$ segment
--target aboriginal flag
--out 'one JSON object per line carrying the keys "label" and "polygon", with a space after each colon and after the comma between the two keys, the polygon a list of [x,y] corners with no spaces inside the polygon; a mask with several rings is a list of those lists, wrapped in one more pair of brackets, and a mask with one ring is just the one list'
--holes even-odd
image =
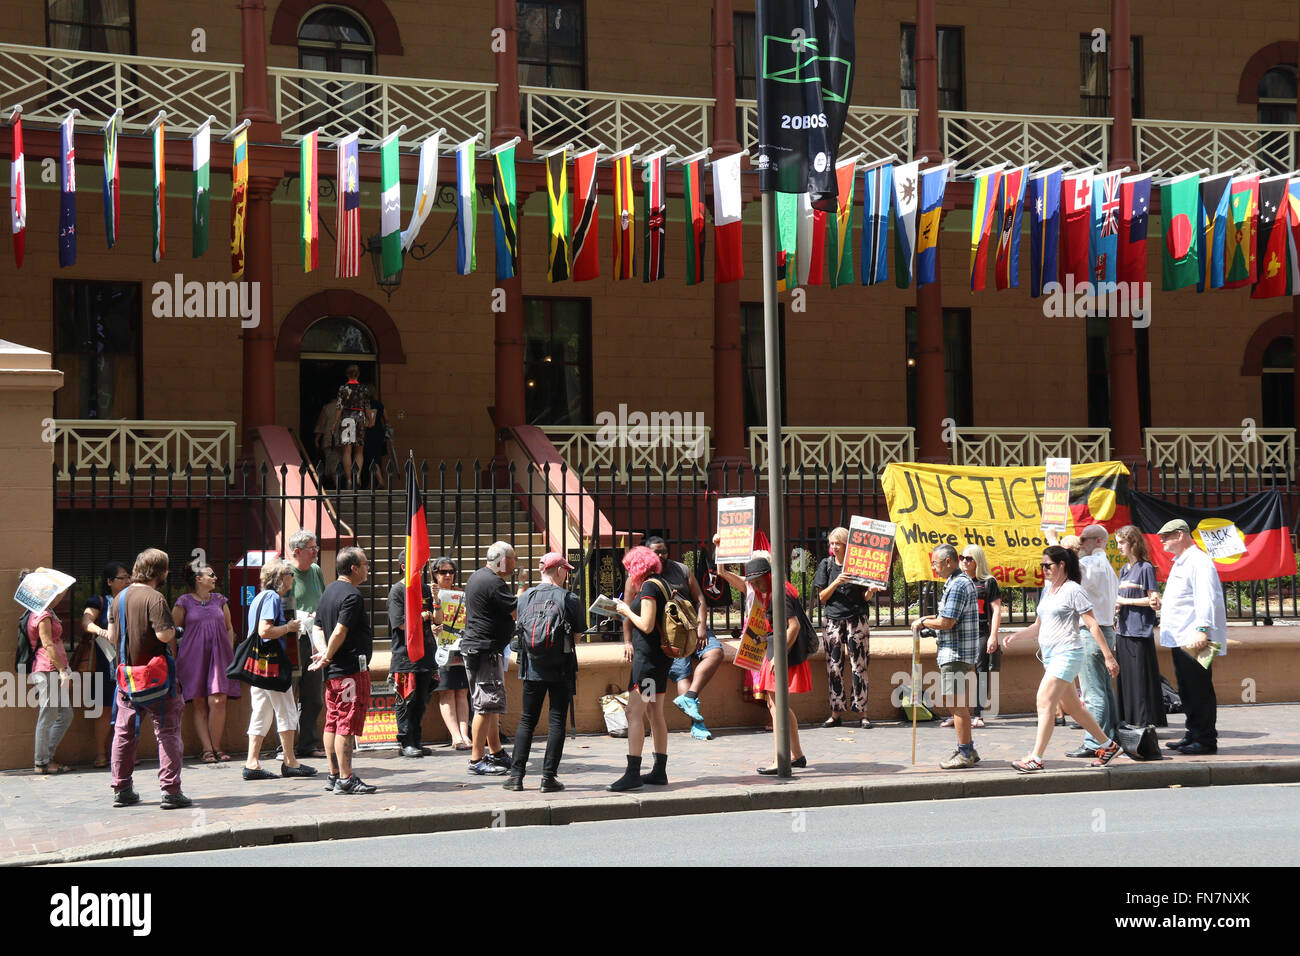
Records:
{"label": "aboriginal flag", "polygon": [[1071,478],[1068,504],[1072,525],[1067,532],[1077,534],[1089,524],[1100,524],[1113,534],[1119,528],[1131,523],[1129,473],[1123,465],[1118,463],[1106,463],[1114,466],[1102,474],[1087,477],[1075,476]]}
{"label": "aboriginal flag", "polygon": [[1256,580],[1295,575],[1297,568],[1281,494],[1276,491],[1264,491],[1211,509],[1186,507],[1138,492],[1131,493],[1132,522],[1144,533],[1159,580],[1166,580],[1174,559],[1161,548],[1158,531],[1169,520],[1184,519],[1192,530],[1193,539],[1202,550],[1220,552],[1214,560],[1221,581]]}
{"label": "aboriginal flag", "polygon": [[404,579],[405,591],[406,644],[408,656],[412,662],[421,660],[425,654],[422,620],[422,580],[423,570],[429,559],[427,523],[422,494],[417,483],[414,461],[408,459],[406,470],[407,510],[407,524]]}

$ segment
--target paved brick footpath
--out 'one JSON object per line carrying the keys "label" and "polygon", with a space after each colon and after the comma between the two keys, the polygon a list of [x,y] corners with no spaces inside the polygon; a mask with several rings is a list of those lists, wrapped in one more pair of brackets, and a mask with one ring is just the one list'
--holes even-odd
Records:
{"label": "paved brick footpath", "polygon": [[[683,733],[669,734],[668,787],[648,787],[629,795],[615,795],[604,790],[625,768],[626,741],[602,735],[567,739],[560,777],[568,789],[556,795],[537,792],[544,739],[536,739],[523,793],[503,791],[503,778],[468,775],[466,754],[442,745],[424,759],[401,759],[394,750],[358,753],[356,771],[380,790],[368,796],[333,795],[323,789],[324,760],[313,761],[322,773],[318,778],[243,782],[240,759],[212,766],[187,758],[181,784],[195,807],[179,811],[160,811],[156,761],[138,766],[134,784],[144,800],[134,808],[112,808],[108,771],[88,768],[53,777],[20,770],[0,774],[0,863],[96,857],[133,853],[272,842],[285,839],[322,839],[503,824],[554,823],[611,817],[767,807],[775,808],[909,799],[1159,786],[1300,779],[1300,703],[1223,706],[1219,710],[1219,754],[1202,758],[1177,756],[1140,766],[1120,755],[1106,770],[1086,770],[1088,761],[1063,757],[1082,741],[1083,731],[1057,727],[1047,754],[1048,773],[1025,777],[1009,771],[1008,762],[1024,755],[1033,742],[1034,720],[1030,716],[991,718],[973,737],[983,762],[970,771],[943,771],[937,766],[955,747],[955,732],[936,723],[920,725],[916,737],[916,765],[911,765],[912,727],[902,723],[878,723],[870,729],[802,727],[799,733],[810,765],[789,782],[756,775],[755,768],[772,762],[772,734],[749,729],[717,732],[713,741],[698,741]],[[1162,742],[1181,737],[1182,717],[1175,714],[1160,735]],[[650,766],[651,739],[645,739],[645,769]],[[279,763],[264,757],[263,767],[278,771]]]}

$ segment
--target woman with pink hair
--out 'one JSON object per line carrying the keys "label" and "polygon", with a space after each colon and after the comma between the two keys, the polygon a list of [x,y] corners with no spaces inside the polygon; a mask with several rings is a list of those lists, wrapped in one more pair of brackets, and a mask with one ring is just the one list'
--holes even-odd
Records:
{"label": "woman with pink hair", "polygon": [[[668,688],[671,659],[662,651],[657,625],[672,592],[671,587],[661,576],[662,561],[649,547],[637,546],[624,555],[623,564],[628,574],[625,596],[638,599],[638,609],[635,613],[623,600],[617,601],[617,612],[625,618],[624,637],[624,659],[632,662],[627,713],[628,729],[628,761],[625,773],[606,789],[617,792],[638,789],[645,784],[666,785],[667,729],[663,711],[664,695]],[[648,715],[654,749],[654,766],[652,772],[644,776],[640,774],[644,741],[643,722]]]}

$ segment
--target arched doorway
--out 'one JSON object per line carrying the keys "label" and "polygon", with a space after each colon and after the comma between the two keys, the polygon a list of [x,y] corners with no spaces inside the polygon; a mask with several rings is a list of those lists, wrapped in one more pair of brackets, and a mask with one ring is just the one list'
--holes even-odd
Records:
{"label": "arched doorway", "polygon": [[1264,351],[1261,368],[1261,428],[1291,428],[1295,426],[1294,391],[1295,387],[1294,362],[1294,339],[1290,336],[1279,336],[1271,341]]}
{"label": "arched doorway", "polygon": [[369,386],[372,395],[378,396],[379,370],[379,353],[374,339],[367,327],[351,316],[326,315],[315,322],[302,334],[299,357],[300,433],[304,445],[313,463],[323,459],[315,437],[318,426],[330,424],[339,388],[346,380],[345,369],[354,362],[360,370],[359,382]]}

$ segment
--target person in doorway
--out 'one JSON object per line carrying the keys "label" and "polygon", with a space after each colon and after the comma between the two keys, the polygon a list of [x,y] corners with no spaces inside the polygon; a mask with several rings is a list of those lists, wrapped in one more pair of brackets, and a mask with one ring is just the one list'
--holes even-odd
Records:
{"label": "person in doorway", "polygon": [[116,651],[109,641],[108,627],[112,600],[131,582],[130,568],[121,562],[113,561],[106,564],[101,575],[102,584],[100,593],[89,598],[84,608],[81,621],[83,634],[94,640],[95,672],[89,704],[103,708],[96,722],[95,735],[97,749],[94,766],[101,769],[108,766],[109,745],[113,735],[113,719],[116,709]]}
{"label": "person in doorway", "polygon": [[226,672],[232,661],[235,636],[227,598],[215,590],[218,582],[212,567],[186,565],[182,574],[188,591],[178,598],[172,612],[180,637],[177,643],[177,676],[187,703],[193,703],[195,728],[200,740],[202,761],[209,764],[231,760],[222,746],[226,720],[227,699],[240,697],[240,683],[227,677]]}
{"label": "person in doorway", "polygon": [[373,419],[369,387],[359,382],[359,367],[355,364],[349,364],[346,370],[347,381],[339,388],[331,431],[335,433],[341,452],[341,463],[343,470],[341,488],[354,488],[359,480],[363,462],[362,451],[364,447],[366,429]]}
{"label": "person in doorway", "polygon": [[330,399],[321,408],[313,432],[316,440],[317,456],[316,460],[322,482],[333,482],[336,476],[341,470],[341,457],[338,437],[333,427],[337,408],[336,401]]}
{"label": "person in doorway", "polygon": [[363,473],[370,478],[381,489],[388,487],[385,471],[385,466],[389,453],[389,445],[392,433],[385,416],[384,404],[377,397],[371,399],[371,421],[366,430],[364,444],[364,462]]}

